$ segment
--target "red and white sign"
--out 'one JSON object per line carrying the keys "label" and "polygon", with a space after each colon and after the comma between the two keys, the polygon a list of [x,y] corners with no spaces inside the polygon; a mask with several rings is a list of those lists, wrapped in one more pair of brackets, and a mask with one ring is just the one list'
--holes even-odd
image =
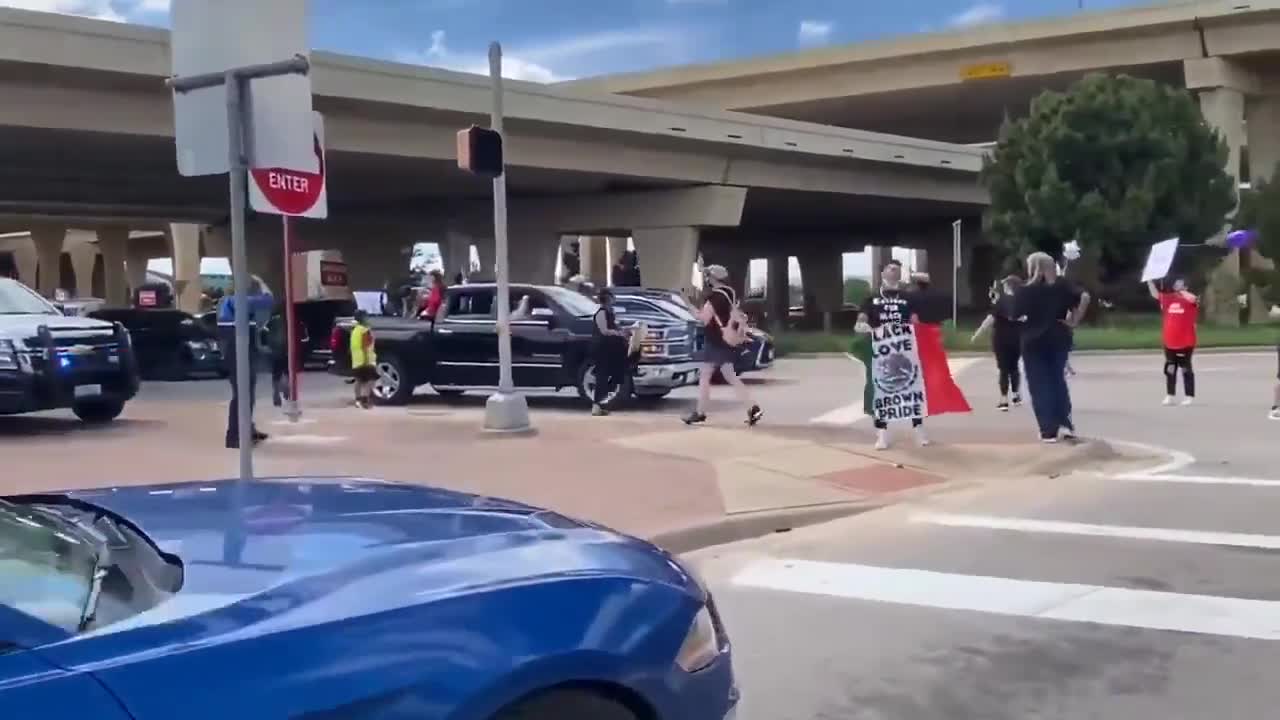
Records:
{"label": "red and white sign", "polygon": [[319,113],[314,113],[314,151],[317,162],[318,172],[301,171],[283,168],[253,168],[250,172],[252,179],[249,188],[250,205],[254,210],[265,213],[312,218],[327,218],[326,164],[325,160],[323,119]]}
{"label": "red and white sign", "polygon": [[141,290],[138,294],[138,305],[141,307],[156,307],[158,303],[157,293],[153,290]]}
{"label": "red and white sign", "polygon": [[348,283],[348,277],[347,266],[344,261],[336,261],[322,260],[320,263],[320,271],[321,285],[324,287],[347,287]]}

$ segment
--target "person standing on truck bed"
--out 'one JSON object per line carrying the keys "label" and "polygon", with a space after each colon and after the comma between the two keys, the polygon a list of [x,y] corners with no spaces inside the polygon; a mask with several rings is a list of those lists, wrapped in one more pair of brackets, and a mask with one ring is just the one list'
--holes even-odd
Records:
{"label": "person standing on truck bed", "polygon": [[[234,293],[229,291],[220,301],[217,315],[218,337],[231,388],[231,397],[229,405],[225,441],[226,449],[239,449],[238,404],[241,398],[236,369],[236,340],[235,329],[236,311]],[[258,316],[270,311],[274,301],[270,294],[264,293],[259,283],[253,282],[248,289],[248,308],[250,328],[249,358],[250,366],[250,378],[247,399],[250,404],[250,415],[255,403],[258,354],[257,349]],[[270,437],[254,427],[252,431],[252,440],[255,445]]]}
{"label": "person standing on truck bed", "polygon": [[354,315],[355,324],[350,335],[350,352],[352,372],[355,380],[354,389],[356,406],[365,409],[371,409],[374,384],[378,380],[377,361],[372,330],[369,326],[367,312],[363,310],[357,310]]}
{"label": "person standing on truck bed", "polygon": [[597,296],[600,307],[596,312],[593,320],[591,354],[595,370],[595,381],[592,416],[604,416],[609,413],[603,406],[613,388],[625,385],[623,373],[627,367],[627,331],[618,328],[615,313],[612,306],[613,295],[609,288],[601,288]]}

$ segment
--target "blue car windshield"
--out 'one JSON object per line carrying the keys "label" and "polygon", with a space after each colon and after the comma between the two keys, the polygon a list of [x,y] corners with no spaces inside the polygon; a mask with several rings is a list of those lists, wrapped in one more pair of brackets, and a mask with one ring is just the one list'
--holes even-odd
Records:
{"label": "blue car windshield", "polygon": [[73,634],[80,629],[88,607],[92,602],[98,558],[97,548],[56,517],[36,510],[0,501],[0,603]]}
{"label": "blue car windshield", "polygon": [[588,317],[593,316],[599,307],[597,303],[584,295],[574,291],[556,287],[547,287],[542,290],[549,298],[571,315],[578,317]]}

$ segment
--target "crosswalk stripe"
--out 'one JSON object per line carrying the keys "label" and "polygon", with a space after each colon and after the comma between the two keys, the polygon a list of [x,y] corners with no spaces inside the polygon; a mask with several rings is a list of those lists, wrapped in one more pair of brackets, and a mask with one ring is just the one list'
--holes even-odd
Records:
{"label": "crosswalk stripe", "polygon": [[921,512],[910,516],[911,523],[967,528],[1129,539],[1254,548],[1280,549],[1280,536],[1255,534],[1130,526],[1120,526],[976,515]]}
{"label": "crosswalk stripe", "polygon": [[770,558],[751,563],[732,579],[736,586],[902,605],[1051,620],[1267,640],[1280,640],[1280,602],[1240,598],[1185,594],[1081,584],[1070,584],[851,564]]}

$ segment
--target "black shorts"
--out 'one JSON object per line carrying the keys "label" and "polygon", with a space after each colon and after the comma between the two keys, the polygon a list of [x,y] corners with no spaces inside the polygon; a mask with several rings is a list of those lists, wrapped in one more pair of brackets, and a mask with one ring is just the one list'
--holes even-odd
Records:
{"label": "black shorts", "polygon": [[379,376],[378,372],[375,366],[371,365],[365,365],[353,369],[353,377],[359,382],[372,382],[377,380]]}

